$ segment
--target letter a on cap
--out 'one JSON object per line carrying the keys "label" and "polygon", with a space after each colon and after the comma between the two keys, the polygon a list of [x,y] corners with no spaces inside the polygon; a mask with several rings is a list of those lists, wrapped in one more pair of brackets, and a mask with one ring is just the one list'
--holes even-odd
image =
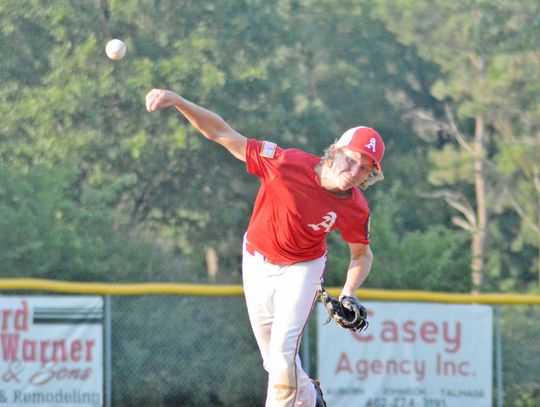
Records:
{"label": "letter a on cap", "polygon": [[374,154],[376,151],[376,140],[373,136],[371,139],[370,137],[369,143],[364,146],[368,149],[371,149]]}

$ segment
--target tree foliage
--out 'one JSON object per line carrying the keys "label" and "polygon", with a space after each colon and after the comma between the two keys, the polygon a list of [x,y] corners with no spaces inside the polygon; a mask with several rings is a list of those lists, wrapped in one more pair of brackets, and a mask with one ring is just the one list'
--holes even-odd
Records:
{"label": "tree foliage", "polygon": [[22,174],[3,166],[0,181],[0,234],[0,270],[3,277],[18,277],[53,278],[83,281],[108,281],[127,280],[140,281],[152,267],[160,268],[161,259],[154,259],[152,246],[141,239],[134,240],[117,228],[114,213],[106,207],[108,191],[98,190],[87,187],[82,191],[73,191],[73,185],[76,174],[72,170],[61,167],[48,168],[43,166],[37,166]]}
{"label": "tree foliage", "polygon": [[[1,4],[0,44],[4,57],[0,71],[2,90],[0,149],[3,231],[18,229],[17,233],[3,232],[2,258],[8,259],[11,272],[54,278],[134,280],[156,279],[193,281],[205,277],[205,257],[211,250],[218,255],[219,281],[239,282],[241,244],[258,181],[246,173],[243,164],[228,156],[224,150],[204,140],[174,110],[149,114],[144,111],[144,94],[153,87],[169,87],[220,114],[243,134],[318,154],[347,128],[360,124],[375,126],[383,135],[387,145],[384,182],[367,191],[373,212],[374,271],[367,284],[384,287],[407,287],[424,277],[432,279],[429,288],[465,290],[469,285],[461,262],[450,261],[457,253],[466,254],[462,234],[451,226],[452,212],[436,201],[425,200],[420,194],[435,186],[454,186],[468,199],[475,195],[470,183],[473,162],[458,142],[445,138],[447,127],[425,125],[420,132],[413,112],[425,112],[444,124],[444,102],[450,103],[463,135],[471,134],[478,111],[486,117],[489,137],[484,156],[489,162],[491,230],[485,286],[495,289],[527,288],[537,277],[537,173],[534,147],[538,141],[538,77],[534,19],[535,3],[477,2],[467,5],[441,2],[436,8],[425,2],[391,4],[384,1],[294,1],[148,2],[144,1],[44,2],[26,0]],[[337,234],[329,239],[331,262],[329,281],[342,282],[348,254]],[[127,42],[128,55],[117,63],[106,58],[103,45],[114,36]],[[475,80],[475,58],[486,56],[486,74],[482,85]],[[436,277],[454,273],[461,283],[450,287]],[[153,263],[127,259],[129,250],[145,254]],[[40,190],[39,201],[17,206],[12,199],[29,200],[35,190]],[[408,263],[406,278],[399,274]]]}
{"label": "tree foliage", "polygon": [[[414,46],[422,57],[437,64],[441,71],[441,76],[432,86],[431,93],[445,105],[444,113],[433,108],[426,111],[416,106],[410,106],[422,135],[439,146],[430,151],[430,182],[439,189],[433,196],[443,197],[460,214],[454,218],[454,223],[471,233],[473,282],[476,287],[497,285],[488,277],[493,268],[501,269],[516,250],[524,254],[530,246],[538,250],[540,243],[539,213],[540,191],[538,159],[539,133],[538,42],[532,39],[540,35],[537,17],[539,10],[538,2],[530,1],[519,2],[478,0],[470,2],[423,1],[405,2],[379,1],[376,13],[404,44]],[[511,250],[505,249],[499,265],[493,262],[494,254],[501,251],[500,242],[494,239],[501,227],[508,233],[506,239],[512,242]],[[519,226],[512,231],[504,227],[509,212],[517,213]],[[532,258],[527,268],[539,271],[538,256]],[[482,282],[482,273],[489,279]]]}

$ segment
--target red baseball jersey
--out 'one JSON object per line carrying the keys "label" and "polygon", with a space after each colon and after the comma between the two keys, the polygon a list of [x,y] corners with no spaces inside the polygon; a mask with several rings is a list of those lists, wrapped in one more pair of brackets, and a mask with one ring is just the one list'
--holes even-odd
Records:
{"label": "red baseball jersey", "polygon": [[248,226],[247,237],[250,244],[271,262],[277,264],[289,264],[317,259],[326,253],[326,239],[328,232],[335,229],[339,230],[344,240],[353,243],[369,244],[369,208],[365,197],[358,188],[353,188],[350,197],[338,197],[321,186],[318,176],[314,168],[321,158],[296,149],[283,149],[273,143],[249,139],[247,143],[246,154],[247,171],[260,178],[261,185],[255,201],[252,216]]}

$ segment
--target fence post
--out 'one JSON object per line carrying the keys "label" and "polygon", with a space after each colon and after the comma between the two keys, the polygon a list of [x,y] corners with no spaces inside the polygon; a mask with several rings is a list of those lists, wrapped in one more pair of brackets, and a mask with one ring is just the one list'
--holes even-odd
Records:
{"label": "fence post", "polygon": [[105,298],[105,353],[105,376],[104,374],[105,382],[105,407],[112,407],[112,365],[111,361],[112,357],[111,346],[111,330],[112,326],[111,319],[111,300],[110,295],[106,295]]}
{"label": "fence post", "polygon": [[501,317],[501,310],[500,312],[501,305],[497,304],[495,309],[496,311],[495,316],[496,314],[496,369],[497,391],[497,407],[503,407],[503,387],[502,348],[502,340]]}

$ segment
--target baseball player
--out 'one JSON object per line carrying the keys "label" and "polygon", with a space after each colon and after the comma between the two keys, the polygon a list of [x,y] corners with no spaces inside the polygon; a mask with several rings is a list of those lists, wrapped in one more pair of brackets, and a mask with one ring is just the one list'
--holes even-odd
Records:
{"label": "baseball player", "polygon": [[242,268],[245,297],[250,321],[268,376],[266,407],[326,406],[318,381],[311,380],[302,368],[298,353],[301,338],[317,298],[317,291],[322,283],[326,259],[326,236],[331,231],[337,229],[350,248],[350,261],[341,295],[353,297],[370,272],[373,257],[369,244],[369,210],[367,202],[359,188],[364,189],[383,178],[381,164],[384,151],[384,142],[375,130],[360,126],[348,130],[326,150],[323,158],[295,149],[283,149],[272,142],[247,138],[235,130],[217,114],[195,104],[169,90],[153,89],[146,95],[146,107],[149,113],[172,105],[206,138],[223,146],[236,158],[246,163],[247,171],[258,177],[261,183],[252,214],[243,242],[243,261]]}

